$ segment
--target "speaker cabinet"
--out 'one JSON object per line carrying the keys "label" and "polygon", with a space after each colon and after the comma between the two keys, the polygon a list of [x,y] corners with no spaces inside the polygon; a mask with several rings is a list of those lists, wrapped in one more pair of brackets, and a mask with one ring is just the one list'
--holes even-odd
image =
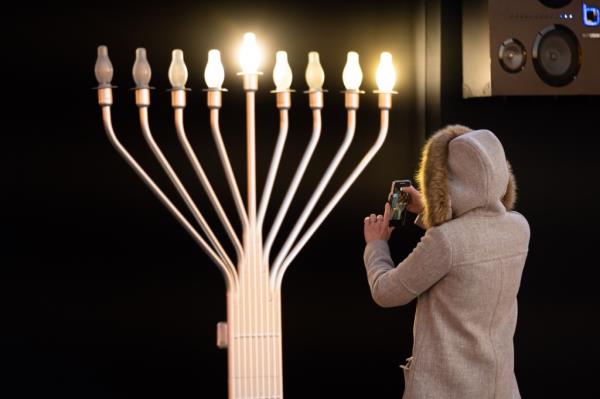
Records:
{"label": "speaker cabinet", "polygon": [[522,95],[600,95],[600,0],[575,1],[571,0],[463,0],[462,44],[463,98],[476,97]]}

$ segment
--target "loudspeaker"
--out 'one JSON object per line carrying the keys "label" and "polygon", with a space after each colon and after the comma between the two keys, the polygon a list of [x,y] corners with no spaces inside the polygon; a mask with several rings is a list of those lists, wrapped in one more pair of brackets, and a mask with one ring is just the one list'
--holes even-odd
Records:
{"label": "loudspeaker", "polygon": [[463,98],[475,97],[523,95],[600,95],[600,0],[575,1],[571,0],[463,0],[462,46]]}

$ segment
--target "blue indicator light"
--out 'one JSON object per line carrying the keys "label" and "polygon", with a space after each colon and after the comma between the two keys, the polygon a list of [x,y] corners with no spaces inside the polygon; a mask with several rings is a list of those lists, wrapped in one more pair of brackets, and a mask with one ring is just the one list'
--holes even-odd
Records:
{"label": "blue indicator light", "polygon": [[587,4],[583,3],[583,22],[584,26],[593,27],[600,25],[600,9],[592,6],[588,6]]}

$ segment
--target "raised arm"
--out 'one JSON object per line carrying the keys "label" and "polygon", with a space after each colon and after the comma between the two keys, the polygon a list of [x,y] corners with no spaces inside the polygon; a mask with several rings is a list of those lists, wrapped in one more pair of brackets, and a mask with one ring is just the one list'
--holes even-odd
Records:
{"label": "raised arm", "polygon": [[383,307],[393,307],[407,304],[427,290],[449,272],[452,262],[452,253],[450,244],[439,227],[433,227],[428,230],[408,257],[395,267],[391,257],[387,240],[373,240],[367,244],[364,253],[364,261],[372,297],[377,304]]}

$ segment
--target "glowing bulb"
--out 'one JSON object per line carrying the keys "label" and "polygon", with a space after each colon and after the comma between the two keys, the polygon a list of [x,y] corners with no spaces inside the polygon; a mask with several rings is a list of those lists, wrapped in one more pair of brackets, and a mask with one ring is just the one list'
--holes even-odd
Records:
{"label": "glowing bulb", "polygon": [[244,35],[243,42],[240,53],[240,61],[243,73],[254,74],[258,72],[258,67],[260,59],[260,52],[258,46],[256,42],[256,37],[254,33],[245,33]]}
{"label": "glowing bulb", "polygon": [[305,78],[310,90],[321,90],[325,79],[324,71],[320,63],[319,56],[318,52],[313,51],[308,53],[308,63],[305,74]]}
{"label": "glowing bulb", "polygon": [[276,63],[273,72],[273,79],[276,86],[276,90],[289,90],[291,85],[293,76],[292,71],[288,62],[287,53],[284,51],[278,51],[276,54]]}
{"label": "glowing bulb", "polygon": [[215,49],[209,51],[208,56],[208,61],[204,72],[204,76],[207,87],[211,89],[221,89],[222,85],[224,81],[224,69],[223,65],[221,61],[220,51]]}
{"label": "glowing bulb", "polygon": [[346,90],[359,90],[360,85],[362,81],[363,76],[361,68],[359,62],[359,57],[358,53],[352,51],[347,53],[347,62],[344,68],[343,73],[343,80]]}
{"label": "glowing bulb", "polygon": [[383,92],[389,92],[393,91],[396,79],[396,75],[394,67],[392,61],[392,55],[388,52],[382,52],[380,56],[380,62],[377,69],[376,74],[376,80],[379,90]]}
{"label": "glowing bulb", "polygon": [[135,83],[137,88],[148,88],[151,77],[151,69],[147,59],[146,50],[145,48],[137,48],[136,51],[136,58],[134,63],[132,72]]}
{"label": "glowing bulb", "polygon": [[97,58],[94,71],[97,80],[100,87],[109,87],[113,76],[113,68],[110,60],[108,56],[108,50],[106,46],[102,45],[97,47]]}
{"label": "glowing bulb", "polygon": [[179,49],[172,50],[172,61],[169,68],[168,72],[168,76],[173,89],[184,89],[187,81],[188,75],[188,71],[183,58],[183,51]]}

